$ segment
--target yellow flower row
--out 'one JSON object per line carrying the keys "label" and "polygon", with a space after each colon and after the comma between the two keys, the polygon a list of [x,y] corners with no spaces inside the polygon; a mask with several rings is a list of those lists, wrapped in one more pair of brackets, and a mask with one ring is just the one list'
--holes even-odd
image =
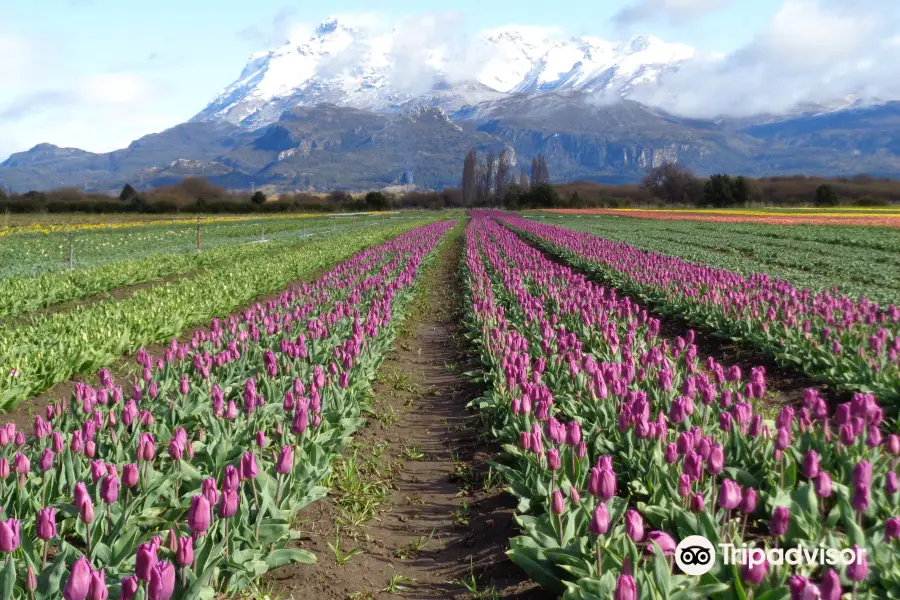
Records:
{"label": "yellow flower row", "polygon": [[[12,234],[44,234],[61,233],[107,229],[121,229],[152,226],[169,226],[180,223],[191,223],[196,221],[196,217],[173,217],[160,219],[97,223],[72,223],[54,224],[38,223],[20,226],[0,226],[0,237]],[[324,216],[329,213],[304,213],[302,214],[244,215],[236,216],[202,215],[200,220],[204,223],[218,223],[282,219],[303,219]],[[360,213],[367,215],[374,213]]]}

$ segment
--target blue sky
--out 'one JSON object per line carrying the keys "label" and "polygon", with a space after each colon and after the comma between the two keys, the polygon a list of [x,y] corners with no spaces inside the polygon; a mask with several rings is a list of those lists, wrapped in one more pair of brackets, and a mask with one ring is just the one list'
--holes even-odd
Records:
{"label": "blue sky", "polygon": [[[314,25],[331,14],[374,13],[391,20],[450,9],[459,15],[461,34],[512,23],[526,25],[557,26],[570,35],[587,34],[618,40],[634,33],[655,35],[669,41],[686,43],[702,50],[741,56],[763,43],[777,16],[789,3],[824,10],[850,0],[635,0],[543,2],[460,0],[451,4],[434,0],[389,0],[376,3],[359,0],[337,0],[316,4],[273,0],[157,0],[153,2],[118,0],[26,0],[0,3],[0,106],[0,159],[44,141],[101,152],[123,146],[135,138],[182,122],[196,113],[239,74],[249,54],[274,46],[292,26]],[[894,0],[871,0],[890,11]]]}

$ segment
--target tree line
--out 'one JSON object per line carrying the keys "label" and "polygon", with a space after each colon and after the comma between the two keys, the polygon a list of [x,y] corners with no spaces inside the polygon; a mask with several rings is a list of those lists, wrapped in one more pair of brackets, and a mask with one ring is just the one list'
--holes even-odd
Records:
{"label": "tree line", "polygon": [[73,187],[43,192],[34,191],[8,196],[0,189],[0,213],[68,212],[113,213],[129,212],[157,214],[192,213],[315,212],[351,212],[396,209],[431,209],[491,206],[511,209],[556,207],[571,208],[683,205],[687,206],[724,207],[757,204],[834,206],[841,204],[860,206],[883,206],[900,202],[900,181],[860,175],[854,177],[829,179],[799,175],[760,178],[715,174],[705,179],[698,177],[682,164],[666,162],[648,169],[640,184],[606,185],[597,182],[581,181],[552,184],[545,156],[538,154],[529,163],[516,165],[508,152],[479,154],[474,149],[465,155],[460,186],[436,191],[413,190],[395,194],[379,191],[355,194],[337,189],[328,194],[286,193],[270,197],[263,192],[231,192],[200,177],[187,177],[177,184],[139,191],[127,183],[117,196],[100,193],[86,193]]}
{"label": "tree line", "polygon": [[504,150],[496,156],[490,150],[481,161],[476,150],[470,150],[464,158],[461,184],[463,205],[468,207],[481,206],[502,206],[512,209],[527,207],[532,208],[558,206],[560,199],[558,193],[551,184],[549,169],[543,155],[539,154],[532,158],[530,170],[524,164],[520,166],[518,176],[512,162],[512,158],[509,152]]}

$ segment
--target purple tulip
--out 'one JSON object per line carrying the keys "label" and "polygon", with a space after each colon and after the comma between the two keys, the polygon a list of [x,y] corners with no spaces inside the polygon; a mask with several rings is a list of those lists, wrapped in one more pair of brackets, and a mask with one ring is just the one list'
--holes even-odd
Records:
{"label": "purple tulip", "polygon": [[744,492],[740,509],[742,513],[749,515],[755,513],[758,498],[758,494],[754,488],[747,488]]}
{"label": "purple tulip", "polygon": [[45,472],[49,470],[53,467],[54,459],[54,451],[48,448],[43,451],[40,459],[39,466],[42,472]]}
{"label": "purple tulip", "polygon": [[724,455],[722,447],[717,444],[710,448],[709,455],[707,462],[707,473],[714,475],[721,473],[724,468]]}
{"label": "purple tulip", "polygon": [[203,495],[194,495],[188,513],[188,525],[192,532],[199,534],[205,533],[209,529],[211,518],[211,513],[210,504],[207,498]]}
{"label": "purple tulip", "polygon": [[854,467],[852,475],[852,481],[854,487],[861,483],[871,487],[872,480],[872,465],[867,461],[861,460]]}
{"label": "purple tulip", "polygon": [[236,468],[232,465],[226,465],[223,476],[222,487],[223,490],[237,490],[240,486],[240,477]]}
{"label": "purple tulip", "polygon": [[818,476],[820,469],[820,463],[819,454],[813,450],[809,450],[804,456],[802,466],[802,471],[805,476],[810,479],[814,479]]}
{"label": "purple tulip", "polygon": [[680,497],[688,497],[691,493],[691,480],[689,476],[685,474],[681,474],[679,477],[678,488],[677,490]]}
{"label": "purple tulip", "polygon": [[866,551],[855,544],[854,544],[852,548],[855,554],[854,561],[846,566],[846,577],[852,581],[857,582],[866,580],[868,573],[868,565]]}
{"label": "purple tulip", "polygon": [[193,538],[190,536],[179,538],[177,542],[176,558],[180,566],[191,566],[194,560]]}
{"label": "purple tulip", "polygon": [[121,583],[120,600],[132,600],[135,596],[137,592],[139,584],[139,579],[135,576],[122,578]]}
{"label": "purple tulip", "polygon": [[636,543],[640,542],[644,539],[645,531],[643,520],[639,512],[633,509],[629,509],[625,515],[625,526],[626,534]]}
{"label": "purple tulip", "polygon": [[548,468],[552,470],[558,470],[561,465],[561,461],[559,453],[556,448],[551,448],[546,452]]}
{"label": "purple tulip", "polygon": [[853,493],[851,503],[853,510],[863,512],[869,509],[869,486],[864,483],[860,482],[853,486]]}
{"label": "purple tulip", "polygon": [[617,578],[615,591],[614,594],[614,600],[637,600],[637,592],[635,580],[631,575],[622,574]]}
{"label": "purple tulip", "polygon": [[87,557],[81,556],[76,560],[71,569],[70,574],[63,592],[63,596],[65,600],[86,600],[91,589],[92,577],[93,569]]}
{"label": "purple tulip", "polygon": [[123,466],[122,473],[122,484],[126,487],[131,488],[137,485],[139,481],[139,470],[136,464],[132,463],[128,463]]}
{"label": "purple tulip", "polygon": [[241,478],[245,480],[254,479],[258,477],[258,470],[255,459],[255,453],[247,451],[242,455],[240,464]]}
{"label": "purple tulip", "polygon": [[889,434],[887,442],[887,446],[890,453],[894,455],[900,455],[900,437],[896,434]]}
{"label": "purple tulip", "polygon": [[33,569],[30,564],[27,569],[25,585],[25,589],[28,593],[31,598],[32,593],[37,590],[38,586],[38,582]]}
{"label": "purple tulip", "polygon": [[779,537],[785,534],[788,528],[790,517],[789,508],[780,506],[775,508],[770,523],[770,533],[774,536]]}
{"label": "purple tulip", "polygon": [[235,515],[238,509],[239,503],[239,497],[234,489],[223,489],[221,500],[219,507],[219,516],[225,518],[229,518]]}
{"label": "purple tulip", "polygon": [[718,497],[719,506],[728,511],[738,508],[741,504],[742,498],[742,494],[740,486],[735,482],[729,479],[725,479],[721,485]]}
{"label": "purple tulip", "polygon": [[5,521],[0,521],[0,551],[7,552],[13,552],[19,547],[20,541],[20,522],[12,517]]}
{"label": "purple tulip", "polygon": [[201,491],[202,495],[207,499],[210,507],[218,504],[219,494],[215,478],[211,477],[203,480]]}
{"label": "purple tulip", "polygon": [[565,511],[565,507],[564,498],[562,494],[559,490],[554,490],[551,496],[551,509],[553,513],[558,515],[563,513]]}
{"label": "purple tulip", "polygon": [[900,539],[900,518],[895,517],[891,517],[886,520],[885,525],[885,539],[889,541],[896,539]]}
{"label": "purple tulip", "polygon": [[702,493],[696,493],[691,497],[690,506],[690,510],[696,513],[705,512],[705,501],[704,497]]}
{"label": "purple tulip", "polygon": [[821,498],[826,498],[831,496],[832,490],[832,480],[828,472],[821,471],[814,481],[814,489],[817,496]]}
{"label": "purple tulip", "polygon": [[602,469],[599,474],[598,497],[605,501],[613,497],[616,493],[616,477],[614,472],[610,469]]}
{"label": "purple tulip", "polygon": [[840,577],[836,571],[832,569],[825,570],[825,572],[819,586],[821,594],[822,600],[840,600],[842,593],[842,589]]}
{"label": "purple tulip", "polygon": [[107,504],[112,504],[118,501],[120,483],[117,476],[108,474],[103,477],[101,484],[100,493],[101,499]]}
{"label": "purple tulip", "polygon": [[166,561],[159,561],[150,572],[147,595],[148,600],[169,600],[173,595],[175,584],[175,569],[173,565]]}
{"label": "purple tulip", "polygon": [[654,545],[658,546],[665,556],[669,556],[674,552],[677,545],[671,536],[661,531],[655,530],[648,533],[648,543],[645,549],[646,554],[652,554],[654,551],[653,547]]}
{"label": "purple tulip", "polygon": [[137,578],[143,581],[149,581],[152,571],[158,562],[157,553],[157,546],[151,543],[144,543],[139,545],[136,554],[136,564],[135,571]]}
{"label": "purple tulip", "polygon": [[52,507],[47,507],[39,510],[37,517],[37,534],[40,539],[49,540],[56,536],[56,509]]}
{"label": "purple tulip", "polygon": [[293,451],[291,446],[287,445],[282,447],[276,466],[277,473],[286,474],[291,472],[293,465]]}
{"label": "purple tulip", "polygon": [[596,536],[607,534],[610,522],[610,516],[605,503],[599,503],[593,512],[589,527],[590,532]]}
{"label": "purple tulip", "polygon": [[741,565],[741,575],[744,582],[754,586],[760,584],[767,574],[769,566],[767,558],[763,558],[762,563],[753,565],[752,567],[747,564]]}
{"label": "purple tulip", "polygon": [[88,600],[107,600],[108,596],[108,591],[105,580],[105,572],[103,568],[91,572],[90,585],[88,595]]}

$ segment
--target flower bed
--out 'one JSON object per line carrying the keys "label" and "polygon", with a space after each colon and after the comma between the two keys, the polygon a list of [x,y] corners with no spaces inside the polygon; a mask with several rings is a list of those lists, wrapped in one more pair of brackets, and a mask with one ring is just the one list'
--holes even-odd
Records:
{"label": "flower bed", "polygon": [[142,597],[152,600],[212,598],[216,590],[232,593],[250,588],[267,570],[290,563],[315,561],[310,553],[287,545],[299,535],[289,528],[296,513],[328,491],[319,485],[348,436],[364,422],[359,415],[375,371],[392,341],[395,322],[408,303],[420,264],[451,225],[447,222],[416,228],[386,243],[361,252],[315,282],[290,289],[274,300],[223,320],[216,319],[184,344],[173,339],[163,356],[154,357],[143,350],[136,355],[143,376],[122,387],[103,369],[97,386],[79,384],[71,401],[48,406],[45,415],[37,415],[30,435],[9,424],[0,428],[0,501],[6,521],[0,523],[0,548],[6,559],[0,571],[0,598],[65,598],[69,600]]}
{"label": "flower bed", "polygon": [[[548,259],[481,212],[467,227],[466,267],[471,306],[465,321],[492,391],[474,404],[489,417],[493,434],[503,442],[508,461],[499,466],[519,502],[521,536],[511,540],[510,557],[536,581],[567,599],[698,598],[839,598],[843,590],[883,597],[900,583],[894,557],[900,525],[895,515],[898,486],[896,468],[900,437],[881,434],[882,411],[871,395],[860,394],[832,414],[814,389],[806,392],[803,407],[785,407],[771,420],[762,413],[767,386],[764,368],[755,368],[747,377],[737,368],[698,358],[693,331],[671,342],[658,336],[659,322],[629,300]],[[672,564],[677,541],[700,534],[712,542],[766,549],[800,546],[866,550],[865,560],[831,566],[726,565],[721,552],[709,572],[698,577],[681,574]]]}

